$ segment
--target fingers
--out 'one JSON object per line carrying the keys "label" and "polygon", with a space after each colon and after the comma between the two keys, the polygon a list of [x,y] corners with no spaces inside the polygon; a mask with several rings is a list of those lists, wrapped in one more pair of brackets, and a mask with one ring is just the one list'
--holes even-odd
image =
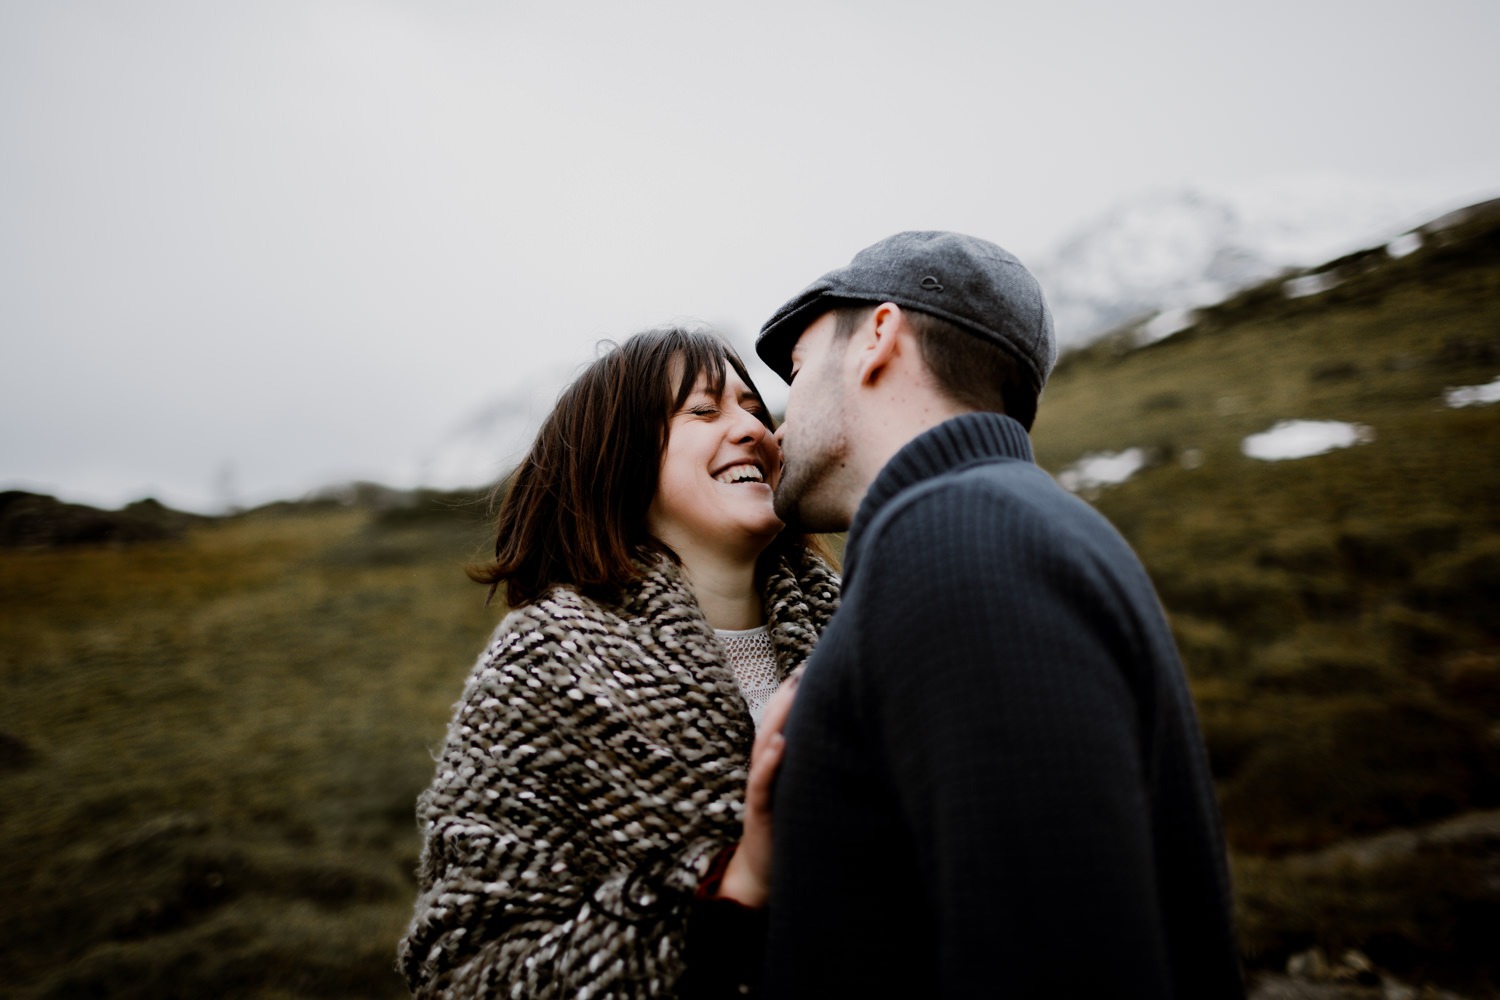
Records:
{"label": "fingers", "polygon": [[784,726],[797,692],[803,669],[799,667],[786,678],[766,704],[752,749],[746,791],[747,815],[770,814],[774,781],[785,748]]}
{"label": "fingers", "polygon": [[746,805],[750,811],[770,813],[774,780],[784,752],[785,738],[781,733],[774,733],[754,752],[746,787]]}
{"label": "fingers", "polygon": [[769,766],[774,773],[774,764],[778,762],[784,749],[785,741],[784,734],[778,731],[759,734],[751,754],[749,780],[753,780]]}
{"label": "fingers", "polygon": [[757,745],[772,733],[780,733],[783,729],[800,683],[803,668],[799,667],[786,678],[768,701],[763,711],[760,727],[756,740]]}
{"label": "fingers", "polygon": [[782,761],[786,742],[782,730],[797,690],[801,674],[800,668],[785,680],[765,706],[752,751],[745,793],[745,806],[741,839],[721,885],[721,893],[752,907],[764,906],[770,877],[771,858],[773,790],[776,776]]}

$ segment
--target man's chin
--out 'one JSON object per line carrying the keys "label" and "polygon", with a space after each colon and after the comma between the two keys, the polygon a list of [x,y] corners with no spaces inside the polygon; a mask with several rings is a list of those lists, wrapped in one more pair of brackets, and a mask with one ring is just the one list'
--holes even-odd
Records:
{"label": "man's chin", "polygon": [[803,494],[778,489],[773,499],[773,506],[776,514],[786,525],[788,530],[797,534],[832,533],[845,531],[848,527],[846,519],[821,510]]}
{"label": "man's chin", "polygon": [[801,514],[800,496],[785,488],[785,480],[778,486],[773,495],[773,508],[776,515],[786,526],[788,530],[798,533],[806,533]]}

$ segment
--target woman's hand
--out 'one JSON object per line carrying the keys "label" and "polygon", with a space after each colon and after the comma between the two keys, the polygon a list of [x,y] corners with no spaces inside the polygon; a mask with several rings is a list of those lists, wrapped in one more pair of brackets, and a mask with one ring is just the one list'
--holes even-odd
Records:
{"label": "woman's hand", "polygon": [[751,908],[765,907],[769,895],[772,855],[772,788],[782,757],[785,741],[782,731],[795,696],[802,671],[800,666],[780,686],[766,704],[752,750],[747,784],[742,835],[734,854],[726,868],[719,892],[720,897],[732,899]]}

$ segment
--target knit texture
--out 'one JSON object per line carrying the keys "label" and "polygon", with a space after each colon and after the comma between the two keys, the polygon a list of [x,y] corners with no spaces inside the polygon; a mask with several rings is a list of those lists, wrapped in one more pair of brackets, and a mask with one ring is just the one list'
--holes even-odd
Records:
{"label": "knit texture", "polygon": [[808,663],[791,715],[774,808],[776,830],[766,987],[769,996],[1093,997],[1207,1000],[1243,995],[1230,918],[1229,886],[1214,796],[1193,708],[1167,623],[1146,574],[1124,541],[1091,507],[1067,493],[1033,463],[1025,430],[1002,414],[969,414],[944,423],[906,445],[879,474],[858,509],[846,546],[843,606]]}
{"label": "knit texture", "polygon": [[[618,606],[605,605],[564,587],[506,616],[474,668],[455,711],[433,782],[417,803],[424,840],[415,913],[399,949],[399,967],[419,997],[672,997],[687,962],[683,945],[692,894],[716,853],[739,839],[753,723],[717,640],[678,569],[664,559],[652,559]],[[762,598],[781,677],[802,663],[838,603],[839,580],[824,563],[811,558],[797,565],[781,560],[768,575]]]}
{"label": "knit texture", "polygon": [[777,689],[780,682],[773,645],[767,627],[763,627],[747,630],[716,630],[716,634],[721,641],[738,686],[758,731],[765,707]]}

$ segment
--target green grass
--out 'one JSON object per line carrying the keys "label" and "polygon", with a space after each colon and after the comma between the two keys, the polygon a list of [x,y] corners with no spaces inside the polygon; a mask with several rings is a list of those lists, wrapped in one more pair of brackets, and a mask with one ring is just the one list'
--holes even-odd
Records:
{"label": "green grass", "polygon": [[[1312,299],[1288,300],[1273,289],[1254,290],[1204,316],[1194,330],[1135,352],[1105,344],[1063,360],[1046,394],[1034,437],[1039,460],[1054,473],[1087,453],[1146,446],[1154,459],[1136,478],[1090,497],[1143,555],[1174,624],[1203,724],[1232,846],[1243,951],[1253,968],[1277,967],[1296,949],[1362,947],[1381,965],[1494,996],[1500,904],[1492,841],[1470,840],[1367,857],[1345,848],[1500,806],[1500,405],[1455,411],[1440,405],[1442,390],[1500,376],[1500,229],[1487,222]],[[486,543],[478,511],[430,494],[419,507],[381,511],[376,490],[359,506],[285,505],[192,528],[182,541],[0,552],[0,996],[12,997],[392,997],[405,995],[393,968],[395,943],[410,913],[418,841],[412,810],[471,662],[500,613],[461,572]],[[1374,428],[1374,442],[1318,457],[1268,464],[1241,456],[1240,439],[1286,418],[1348,420]]]}
{"label": "green grass", "polygon": [[19,757],[1,772],[0,867],[8,903],[0,920],[4,975],[36,996],[403,996],[392,967],[394,943],[410,910],[417,845],[413,797],[427,781],[451,703],[496,614],[459,571],[481,532],[462,519],[386,528],[362,510],[247,517],[195,530],[185,541],[127,548],[5,553],[0,559],[0,593],[8,610],[0,630],[0,728]]}

